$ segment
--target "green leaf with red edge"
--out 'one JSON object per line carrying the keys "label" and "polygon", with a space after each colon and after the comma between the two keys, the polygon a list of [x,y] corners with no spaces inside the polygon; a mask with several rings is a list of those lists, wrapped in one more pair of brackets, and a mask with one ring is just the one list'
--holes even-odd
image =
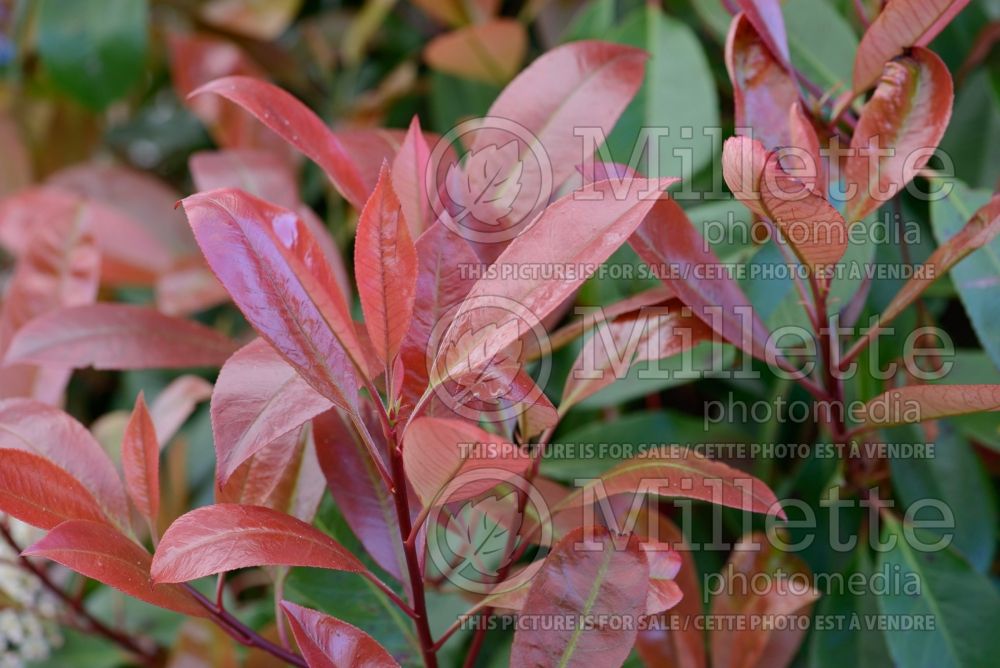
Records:
{"label": "green leaf with red edge", "polygon": [[322,568],[364,573],[366,568],[353,554],[324,533],[304,522],[287,514],[264,507],[232,504],[216,504],[194,510],[177,519],[165,532],[154,555],[151,574],[154,582],[184,582],[223,572],[258,566],[293,566]]}
{"label": "green leaf with red edge", "polygon": [[571,368],[564,388],[559,410],[562,415],[571,407],[623,377],[631,367],[642,362],[664,359],[686,350],[711,337],[713,331],[678,300],[673,300],[662,306],[647,307],[597,326],[592,334],[585,342]]}
{"label": "green leaf with red edge", "polygon": [[357,391],[367,373],[367,365],[346,303],[318,244],[300,218],[293,213],[236,190],[221,190],[187,197],[183,203],[196,238],[209,264],[252,325],[314,389],[335,403],[349,409],[356,404]]}
{"label": "green leaf with red edge", "polygon": [[734,100],[735,127],[741,131],[745,128],[752,128],[754,138],[760,141],[768,150],[791,144],[788,121],[789,107],[798,102],[800,95],[798,85],[782,61],[774,55],[748,17],[744,14],[739,14],[732,20],[725,47],[725,60],[733,88]]}
{"label": "green leaf with red edge", "polygon": [[26,451],[44,457],[82,483],[100,505],[106,515],[123,526],[129,526],[129,511],[125,490],[112,461],[87,429],[63,411],[36,401],[25,399],[0,400],[0,447]]}
{"label": "green leaf with red edge", "polygon": [[409,326],[414,304],[418,266],[416,253],[398,198],[393,188],[388,165],[384,165],[378,182],[360,215],[354,250],[355,275],[366,326],[377,358],[387,368],[392,365]]}
{"label": "green leaf with red edge", "polygon": [[143,393],[140,392],[125,430],[122,444],[121,459],[126,489],[137,509],[150,523],[152,527],[156,526],[160,503],[159,460],[160,449],[155,427],[146,405]]}
{"label": "green leaf with red edge", "polygon": [[515,19],[500,18],[483,23],[463,27],[440,35],[431,40],[424,49],[423,58],[432,69],[458,77],[500,85],[507,83],[519,71],[527,52],[528,36],[523,24]]}
{"label": "green leaf with red edge", "polygon": [[414,115],[403,141],[392,163],[392,185],[399,198],[410,234],[411,239],[416,240],[435,223],[436,216],[431,207],[431,200],[428,193],[429,171],[433,167],[430,163],[430,148],[421,129],[419,117]]}
{"label": "green leaf with red edge", "polygon": [[283,600],[281,607],[289,621],[297,643],[310,668],[336,668],[342,666],[357,666],[367,668],[391,668],[400,666],[384,647],[363,631],[348,623],[316,611]]}
{"label": "green leaf with red edge", "polygon": [[[722,571],[724,583],[721,593],[713,597],[711,611],[713,617],[732,619],[757,614],[759,618],[772,621],[774,625],[742,623],[715,630],[710,636],[710,647],[714,666],[731,668],[761,666],[789,666],[805,636],[806,628],[793,622],[801,615],[809,616],[812,605],[821,595],[814,589],[800,584],[812,580],[812,574],[805,562],[793,554],[779,550],[761,533],[744,538],[735,546],[729,561]],[[763,594],[742,584],[762,578],[769,583]]]}
{"label": "green leaf with red edge", "polygon": [[644,261],[664,276],[669,269],[679,271],[679,278],[665,279],[665,283],[692,312],[727,341],[753,356],[766,360],[771,335],[755,313],[748,298],[738,284],[725,273],[713,271],[709,276],[700,276],[697,269],[701,267],[722,267],[721,262],[678,204],[672,200],[661,200],[656,204],[629,240],[630,245]]}
{"label": "green leaf with red edge", "polygon": [[911,385],[886,391],[866,403],[857,416],[866,427],[887,427],[965,414],[1000,410],[1000,385],[948,385],[934,384],[930,385]]}
{"label": "green leaf with red edge", "polygon": [[[511,666],[543,666],[556,665],[566,667],[619,666],[628,656],[636,637],[640,617],[644,615],[649,583],[649,568],[645,553],[635,538],[617,541],[604,528],[595,528],[591,535],[581,528],[569,534],[555,546],[532,581],[522,614],[538,619],[563,620],[566,624],[543,628],[532,625],[519,626],[515,632],[511,656]],[[579,624],[582,619],[597,620],[593,625]],[[606,615],[608,619],[606,625],[599,620]],[[580,546],[585,540],[589,546]]]}
{"label": "green leaf with red edge", "polygon": [[48,459],[29,451],[1,448],[0,453],[0,510],[24,522],[43,529],[51,529],[64,521],[81,519],[105,523],[111,523],[93,496],[81,482]]}
{"label": "green leaf with red edge", "polygon": [[[292,95],[280,88],[262,80],[243,76],[231,76],[211,81],[191,93],[191,97],[211,93],[217,94],[240,106],[320,166],[349,203],[360,209],[374,185],[378,167],[384,159],[391,159],[394,149],[388,141],[376,139],[377,135],[365,139],[357,134],[345,142],[345,138],[331,131],[317,115]],[[357,151],[361,146],[372,150],[368,152]]]}
{"label": "green leaf with red edge", "polygon": [[[954,95],[951,76],[945,64],[935,53],[915,46],[908,55],[897,57],[885,65],[879,84],[861,112],[850,146],[854,153],[847,158],[843,175],[847,198],[845,216],[851,224],[864,218],[900,191],[927,162],[943,136],[951,116]],[[892,155],[876,156],[875,151],[892,149]]]}
{"label": "green leaf with red edge", "polygon": [[688,498],[701,500],[725,506],[763,514],[774,513],[783,519],[784,513],[775,495],[765,483],[749,474],[702,455],[685,446],[665,445],[646,450],[641,456],[626,461],[614,467],[595,480],[572,492],[549,509],[553,515],[576,508],[589,501],[618,494],[651,494],[667,498]]}
{"label": "green leaf with red edge", "polygon": [[46,313],[21,328],[8,349],[5,361],[64,366],[68,367],[124,370],[131,369],[209,367],[220,366],[236,349],[235,342],[205,325],[164,315],[152,308],[122,304],[100,303],[64,308]]}
{"label": "green leaf with red edge", "polygon": [[856,52],[853,77],[854,92],[859,93],[875,84],[883,73],[883,68],[888,61],[903,53],[908,46],[927,46],[967,4],[969,0],[893,0],[887,3],[865,32]]}
{"label": "green leaf with red edge", "polygon": [[[314,418],[313,427],[317,457],[331,495],[348,525],[377,564],[399,581],[404,581],[407,570],[394,499],[386,487],[358,430],[340,410],[333,409]],[[386,462],[390,455],[377,424],[376,409],[369,401],[363,405],[362,415],[381,455]],[[412,507],[420,505],[414,494],[407,494]],[[411,507],[411,513],[420,511]]]}
{"label": "green leaf with red edge", "polygon": [[25,556],[47,558],[81,574],[153,605],[191,616],[206,616],[206,612],[186,590],[176,585],[154,584],[150,578],[151,557],[145,549],[108,524],[81,520],[73,520],[58,525],[43,538],[23,552]]}
{"label": "green leaf with red edge", "polygon": [[404,433],[403,461],[408,480],[425,506],[437,505],[469,499],[502,483],[510,476],[523,474],[531,465],[533,460],[526,450],[500,436],[486,432],[471,422],[445,418],[423,417],[413,421]]}
{"label": "green leaf with red edge", "polygon": [[217,460],[216,479],[224,485],[234,471],[250,458],[274,441],[300,427],[314,417],[331,408],[333,404],[311,386],[265,340],[257,339],[235,353],[222,367],[211,400],[211,419]]}
{"label": "green leaf with red edge", "polygon": [[[535,222],[512,241],[495,262],[494,267],[552,264],[563,264],[578,267],[595,267],[606,260],[637,227],[662,195],[661,191],[677,179],[626,179],[624,193],[611,181],[600,181],[565,196],[548,207]],[[550,281],[538,275],[511,280],[502,272],[486,276],[475,283],[440,342],[431,377],[432,385],[449,378],[458,379],[465,373],[479,371],[497,355],[564,302],[588,276],[581,270],[568,280]]]}

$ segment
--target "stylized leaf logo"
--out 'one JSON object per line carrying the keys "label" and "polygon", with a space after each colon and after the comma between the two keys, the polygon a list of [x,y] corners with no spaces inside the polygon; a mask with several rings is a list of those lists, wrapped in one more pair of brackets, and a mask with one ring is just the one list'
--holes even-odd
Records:
{"label": "stylized leaf logo", "polygon": [[446,189],[450,198],[461,208],[452,218],[459,223],[465,216],[470,216],[483,224],[496,227],[501,224],[501,219],[510,213],[522,187],[523,160],[519,156],[517,141],[513,140],[502,146],[489,145],[477,151],[470,152],[463,167],[454,164],[449,168],[446,178]]}
{"label": "stylized leaf logo", "polygon": [[456,555],[462,555],[464,564],[459,570],[470,571],[483,576],[496,576],[509,561],[517,542],[510,543],[510,532],[521,527],[522,515],[517,509],[516,494],[512,492],[502,497],[489,496],[475,502],[471,501],[464,505],[457,515],[462,518],[461,529],[457,524],[447,535],[448,548]]}
{"label": "stylized leaf logo", "polygon": [[515,376],[520,369],[520,356],[523,344],[516,340],[509,346],[487,358],[486,347],[487,342],[507,328],[518,329],[518,320],[514,318],[503,324],[489,323],[480,331],[467,330],[446,351],[444,357],[449,379],[466,388],[478,399],[497,399],[508,392]]}

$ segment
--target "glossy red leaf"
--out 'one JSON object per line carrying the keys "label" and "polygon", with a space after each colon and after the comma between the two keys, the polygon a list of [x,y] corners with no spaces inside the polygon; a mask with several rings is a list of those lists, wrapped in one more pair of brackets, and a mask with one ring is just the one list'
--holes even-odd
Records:
{"label": "glossy red leaf", "polygon": [[692,498],[760,514],[776,513],[778,517],[785,517],[777,498],[766,484],[749,474],[702,455],[685,446],[666,445],[648,449],[641,455],[617,465],[606,472],[598,479],[569,494],[550,510],[555,514],[574,507],[588,499],[593,500],[598,496],[612,497],[617,494],[653,494],[663,497]]}
{"label": "glossy red leaf", "polygon": [[202,378],[192,375],[185,375],[176,379],[160,392],[150,406],[149,410],[161,448],[169,442],[194,411],[197,405],[210,399],[214,386]]}
{"label": "glossy red leaf", "polygon": [[348,623],[283,600],[281,607],[290,623],[297,643],[310,668],[335,668],[349,666],[359,668],[391,668],[400,666],[387,650],[365,632]]}
{"label": "glossy red leaf", "polygon": [[237,351],[222,367],[211,401],[211,414],[217,464],[216,477],[223,485],[238,467],[271,443],[300,427],[314,417],[331,408],[332,403],[308,384],[266,341],[258,339]]}
{"label": "glossy red leaf", "polygon": [[646,218],[629,239],[630,245],[645,262],[659,271],[660,276],[669,276],[669,270],[676,270],[678,277],[674,280],[664,280],[666,284],[694,314],[730,343],[758,358],[765,359],[770,340],[769,332],[752,307],[746,295],[737,283],[725,273],[715,271],[706,276],[699,276],[695,269],[699,267],[718,267],[722,264],[677,203],[668,199],[657,202]]}
{"label": "glossy red leaf", "polygon": [[[511,654],[511,666],[563,666],[568,667],[620,666],[628,656],[636,637],[640,617],[644,615],[649,579],[649,566],[637,540],[617,541],[603,528],[595,528],[591,536],[580,529],[569,534],[555,546],[532,581],[524,606],[524,614],[537,618],[560,619],[566,621],[592,620],[594,624],[534,625],[519,626],[515,632]],[[593,544],[590,549],[579,547],[585,540]]]}
{"label": "glossy red leaf", "polygon": [[[341,411],[334,409],[316,417],[313,422],[317,456],[331,495],[352,531],[379,566],[398,580],[403,581],[407,571],[394,500],[378,472],[370,454],[356,428]],[[368,427],[384,459],[388,461],[389,453],[376,428],[377,423]],[[372,413],[370,422],[374,422],[373,406],[362,414]],[[415,503],[413,494],[407,496]]]}
{"label": "glossy red leaf", "polygon": [[187,591],[178,586],[154,584],[150,578],[151,557],[145,549],[114,528],[105,524],[82,520],[63,522],[24,552],[26,556],[46,558],[143,601],[190,616],[206,616],[206,612]]}
{"label": "glossy red leaf", "polygon": [[[553,264],[595,269],[635,230],[662,195],[661,191],[677,179],[631,179],[626,182],[627,192],[622,194],[611,181],[600,181],[563,197],[547,208],[535,223],[511,242],[497,260],[494,267]],[[439,379],[460,378],[464,373],[477,371],[566,300],[590,274],[580,270],[566,280],[552,282],[537,274],[511,280],[502,272],[488,275],[476,282],[441,341],[434,369]]]}
{"label": "glossy red leaf", "polygon": [[682,352],[711,337],[713,331],[678,301],[674,300],[663,306],[645,308],[634,313],[618,317],[609,323],[598,325],[582,347],[568,374],[559,410],[562,415],[571,407],[623,377],[631,367],[646,361],[660,360]]}
{"label": "glossy red leaf", "polygon": [[471,498],[491,489],[513,476],[523,474],[531,465],[532,459],[526,450],[500,436],[486,432],[470,422],[444,418],[422,417],[411,423],[404,435],[403,459],[407,477],[425,506],[454,502]]}
{"label": "glossy red leaf", "polygon": [[430,148],[421,130],[419,118],[414,115],[403,142],[392,163],[392,185],[399,198],[410,234],[411,239],[418,240],[423,233],[431,227],[436,220],[436,216],[431,207],[431,200],[428,194],[428,173],[432,166],[430,162]]}
{"label": "glossy red leaf", "polygon": [[877,82],[886,63],[904,52],[907,47],[928,45],[935,36],[968,4],[968,0],[890,0],[865,32],[856,52],[853,77],[853,86],[855,93],[860,93]]}
{"label": "glossy red leaf", "polygon": [[301,203],[293,167],[282,157],[271,152],[257,149],[230,149],[217,151],[204,151],[193,154],[189,161],[189,169],[196,190],[201,192],[225,188],[239,188],[252,195],[287,209],[294,209]]}
{"label": "glossy red leaf", "polygon": [[520,69],[527,51],[528,37],[523,24],[518,19],[500,19],[463,27],[441,35],[430,41],[423,51],[424,59],[431,68],[459,77],[501,85],[510,80]]}
{"label": "glossy red leaf", "polygon": [[868,401],[858,415],[865,425],[872,427],[887,427],[972,413],[1000,410],[1000,385],[912,385],[889,390]]}
{"label": "glossy red leaf", "polygon": [[[926,49],[914,46],[909,55],[899,57],[886,64],[880,81],[873,94],[862,110],[849,147],[856,153],[848,158],[844,170],[844,178],[848,196],[846,216],[850,222],[862,219],[890,199],[908,183],[927,162],[943,136],[951,116],[953,97],[953,84],[946,66],[937,55]],[[890,155],[878,155],[873,152],[891,149]]]}
{"label": "glossy red leaf", "polygon": [[[751,615],[773,621],[768,624],[736,623],[713,631],[710,635],[710,646],[714,666],[733,668],[753,668],[757,666],[784,668],[790,664],[805,636],[806,628],[793,622],[799,615],[809,616],[813,603],[819,598],[819,592],[800,583],[812,581],[812,573],[804,562],[793,554],[777,550],[763,534],[754,534],[736,545],[728,563],[721,571],[724,582],[721,593],[712,598],[711,613],[713,617],[737,619]],[[762,579],[770,584],[760,594],[756,588],[743,587],[742,583]]]}
{"label": "glossy red leaf", "polygon": [[754,27],[772,53],[786,63],[790,63],[790,57],[784,21],[779,0],[737,0],[738,5]]}
{"label": "glossy red leaf", "polygon": [[388,167],[384,166],[379,181],[361,213],[358,224],[354,252],[355,275],[366,327],[376,355],[385,369],[392,365],[408,328],[414,304],[418,266],[416,252],[397,196],[392,186],[392,181]]}
{"label": "glossy red leaf", "polygon": [[468,242],[439,221],[419,238],[415,244],[418,266],[413,314],[409,328],[401,346],[400,356],[405,370],[401,395],[402,412],[405,416],[412,410],[429,383],[431,365],[437,352],[436,341],[432,342],[432,334],[436,328],[447,327],[446,319],[455,314],[455,310],[471,289],[474,282],[472,273],[467,269],[478,265],[478,259]]}
{"label": "glossy red leaf", "polygon": [[24,326],[15,337],[7,352],[6,361],[58,365],[76,368],[118,369],[175,368],[220,366],[236,348],[233,341],[212,329],[195,322],[164,315],[151,308],[121,304],[102,303],[60,309],[43,315]]}
{"label": "glossy red leaf", "polygon": [[787,119],[790,107],[799,101],[799,87],[782,60],[774,55],[749,19],[745,14],[739,14],[732,21],[726,42],[725,55],[726,64],[733,87],[735,123],[738,132],[744,133],[744,128],[752,128],[752,137],[759,140],[768,150],[791,144]]}
{"label": "glossy red leaf", "polygon": [[143,394],[140,392],[130,418],[126,426],[122,446],[122,466],[127,492],[139,511],[154,527],[159,513],[159,442],[154,424],[146,406]]}
{"label": "glossy red leaf", "polygon": [[346,303],[315,239],[301,220],[295,214],[236,190],[222,190],[191,196],[183,202],[196,237],[208,262],[249,322],[316,390],[338,405],[350,407],[356,403],[357,389],[361,383],[358,373],[367,374],[366,365]]}
{"label": "glossy red leaf", "polygon": [[109,524],[108,519],[92,495],[81,482],[48,459],[29,451],[2,448],[0,452],[0,510],[22,521],[42,529],[51,529],[66,520],[87,520]]}
{"label": "glossy red leaf", "polygon": [[805,112],[800,102],[796,101],[788,111],[789,145],[795,149],[794,154],[789,155],[788,159],[790,163],[783,165],[786,170],[794,169],[791,175],[804,182],[819,195],[825,197],[827,189],[827,178],[820,146],[819,138],[810,116]]}
{"label": "glossy red leaf", "polygon": [[769,153],[760,142],[746,136],[736,136],[726,139],[723,148],[722,163],[723,175],[727,185],[734,196],[746,205],[751,212],[762,218],[768,218],[761,201],[761,180]]}
{"label": "glossy red leaf", "polygon": [[153,582],[185,582],[217,573],[258,566],[289,566],[312,567],[365,573],[364,565],[339,543],[312,526],[287,514],[264,507],[229,504],[217,504],[196,509],[177,519],[165,532],[157,548],[151,569]]}
{"label": "glossy red leaf", "polygon": [[347,147],[339,136],[332,132],[318,116],[295,97],[278,87],[259,79],[241,76],[231,76],[212,81],[191,92],[192,96],[214,93],[231,101],[255,116],[258,120],[319,165],[348,202],[360,209],[374,185],[373,175],[362,169],[361,164],[371,165],[374,160],[391,159],[393,154],[388,143],[370,141],[369,146],[382,148],[382,155],[367,155],[353,151],[357,144],[356,137]]}
{"label": "glossy red leaf", "polygon": [[124,488],[112,461],[87,429],[65,412],[39,402],[25,399],[0,400],[0,447],[26,451],[46,458],[82,483],[98,502],[107,516],[126,526],[129,518],[128,505]]}

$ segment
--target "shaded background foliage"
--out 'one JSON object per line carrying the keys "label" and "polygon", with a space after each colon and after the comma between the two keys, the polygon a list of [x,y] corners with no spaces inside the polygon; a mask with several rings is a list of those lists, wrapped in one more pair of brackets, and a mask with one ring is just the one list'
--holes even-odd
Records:
{"label": "shaded background foliage", "polygon": [[[711,189],[724,138],[733,134],[734,95],[722,55],[731,16],[722,0],[669,0],[662,4],[623,0],[340,2],[317,0],[215,0],[205,3],[182,0],[0,1],[0,197],[32,186],[103,174],[112,185],[125,167],[166,183],[160,201],[195,191],[188,168],[192,154],[216,147],[265,150],[297,171],[298,197],[317,212],[348,258],[357,216],[332,189],[317,165],[298,159],[248,115],[220,101],[186,100],[186,93],[218,75],[245,74],[271,79],[303,100],[334,128],[406,127],[416,114],[427,130],[443,133],[465,118],[482,115],[510,79],[538,54],[567,41],[597,38],[644,48],[650,53],[646,82],[608,140],[614,158],[626,162],[640,127],[695,127],[694,136],[660,142],[660,176],[684,174],[694,189]],[[1000,464],[1000,418],[986,414],[950,419],[932,427],[902,426],[886,436],[901,443],[937,440],[940,456],[932,460],[900,459],[872,476],[904,505],[926,497],[941,498],[956,511],[955,549],[935,560],[900,548],[880,556],[861,549],[837,554],[819,540],[801,556],[814,573],[869,573],[885,565],[916,573],[956,593],[947,612],[951,620],[930,643],[974,648],[937,665],[981,665],[975,657],[995,655],[997,639],[961,613],[996,619],[995,565],[997,510],[994,488]],[[952,158],[960,185],[954,198],[933,205],[904,196],[899,213],[921,227],[920,243],[904,251],[892,240],[848,251],[877,262],[919,261],[984,203],[1000,182],[1000,54],[995,47],[1000,7],[994,0],[973,0],[929,46],[947,65],[957,86],[953,118],[941,146]],[[808,399],[803,390],[766,375],[762,381],[647,381],[633,373],[586,400],[563,419],[557,442],[631,442],[815,442],[818,427],[811,423],[718,424],[707,434],[701,421],[707,402],[731,393],[744,400]],[[881,4],[878,0],[787,0],[782,4],[792,64],[823,94],[837,95],[850,87],[858,38]],[[952,280],[941,280],[899,319],[903,333],[929,321],[946,329],[959,349],[949,383],[996,382],[1000,351],[996,304],[960,294]],[[154,637],[181,661],[186,654],[219,665],[263,665],[264,657],[237,651],[221,633],[127,598],[90,584],[82,594],[98,615]],[[366,582],[342,572],[295,571],[286,587],[299,601],[361,626],[399,656],[414,657],[407,623],[392,618]],[[137,392],[155,397],[179,374],[159,371],[75,372],[65,405],[108,445],[118,441]],[[207,410],[199,409],[164,456],[165,518],[212,501],[214,461]],[[903,634],[862,630],[852,632],[814,631],[803,640],[793,666],[886,665],[923,665],[922,645],[909,645]],[[752,470],[784,498],[799,498],[827,518],[819,499],[843,474],[834,459],[759,459]],[[248,332],[239,312],[209,294],[193,309],[170,302],[160,274],[139,288],[127,281],[101,285],[101,298],[197,313],[197,320],[234,337]],[[803,320],[790,281],[757,281],[743,286],[771,328]],[[99,640],[65,629],[66,644],[49,659],[49,665],[120,665],[121,653]],[[841,595],[824,597],[814,607],[820,613],[913,612],[906,598]],[[266,627],[274,617],[259,574],[248,572],[234,579],[245,622]],[[589,280],[578,296],[579,304],[608,305],[656,283],[602,278]],[[695,224],[750,215],[738,201],[681,202]],[[546,460],[542,473],[566,482],[602,471],[611,461]],[[765,264],[779,257],[775,248],[736,241],[715,247],[722,259]],[[360,553],[360,547],[329,499],[317,520],[323,529]],[[998,277],[997,240],[962,266],[971,277]],[[459,597],[433,594],[434,623],[446,625],[467,607]],[[96,200],[143,218],[135,192],[88,192]],[[896,295],[900,281],[873,284],[864,313],[878,313]],[[691,539],[703,543],[717,511],[697,506]],[[699,551],[694,557],[702,574],[721,569],[726,554]],[[505,645],[493,638],[479,665],[506,665]],[[558,352],[552,379],[565,378],[579,347]],[[710,642],[718,666],[755,665],[718,657],[731,639],[716,634]],[[861,377],[851,391],[866,399],[878,391],[880,380]],[[888,339],[880,352],[886,363],[900,356],[902,336]],[[730,511],[721,512],[727,538],[739,540],[740,523]],[[459,31],[473,31],[488,54],[472,53]],[[672,152],[690,146],[694,155],[689,173]],[[640,262],[627,246],[612,258],[617,263]],[[869,521],[860,509],[845,517],[852,529]],[[0,265],[5,284],[13,272],[14,257],[6,255]],[[859,282],[840,286],[844,301],[861,288]],[[697,129],[722,128],[714,142]],[[563,391],[558,382],[546,389],[554,399]]]}

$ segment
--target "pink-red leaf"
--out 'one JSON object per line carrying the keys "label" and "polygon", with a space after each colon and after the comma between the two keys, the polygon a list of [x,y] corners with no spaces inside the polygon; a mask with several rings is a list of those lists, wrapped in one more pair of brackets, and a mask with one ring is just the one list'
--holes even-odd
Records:
{"label": "pink-red leaf", "polygon": [[511,79],[519,70],[527,51],[527,35],[523,23],[514,19],[495,19],[488,22],[460,28],[434,38],[424,49],[424,59],[433,69],[464,78],[502,85]]}
{"label": "pink-red leaf", "polygon": [[211,414],[217,461],[217,480],[224,485],[238,467],[269,444],[301,426],[315,416],[331,408],[331,402],[315,390],[265,341],[258,339],[236,352],[222,367],[211,401]]}
{"label": "pink-red leaf", "polygon": [[0,453],[0,510],[22,521],[42,529],[51,529],[64,521],[81,519],[105,523],[110,522],[97,502],[82,483],[50,460],[29,451],[1,448]]}
{"label": "pink-red leaf", "polygon": [[523,474],[533,461],[530,455],[520,447],[494,434],[488,433],[470,422],[450,419],[423,417],[414,421],[407,429],[404,438],[403,458],[407,477],[425,506],[454,502],[471,498],[500,484],[509,476]]}
{"label": "pink-red leaf", "polygon": [[358,224],[354,253],[355,274],[365,323],[377,357],[386,369],[393,363],[409,325],[414,303],[418,266],[416,252],[397,196],[393,189],[388,167],[384,166],[379,181],[361,213]]}
{"label": "pink-red leaf", "polygon": [[183,201],[191,226],[209,264],[252,325],[316,390],[338,405],[353,407],[361,380],[357,374],[367,375],[367,367],[347,305],[316,241],[302,221],[295,214],[236,190],[222,190],[191,196]]}
{"label": "pink-red leaf", "polygon": [[418,240],[423,233],[433,225],[436,217],[431,207],[431,200],[428,193],[428,183],[432,182],[428,176],[428,172],[432,167],[430,163],[430,149],[421,129],[419,118],[414,116],[401,146],[392,163],[392,185],[399,198],[410,233],[411,239]]}
{"label": "pink-red leaf", "polygon": [[786,64],[790,62],[790,57],[784,21],[779,0],[738,0],[738,5],[747,17],[772,53]]}
{"label": "pink-red leaf", "polygon": [[854,93],[860,93],[877,82],[886,63],[904,52],[908,46],[925,46],[968,4],[968,0],[890,0],[871,24],[863,36],[856,53],[853,78]]}
{"label": "pink-red leaf", "polygon": [[289,515],[265,507],[230,504],[218,504],[194,510],[177,519],[165,532],[157,548],[151,571],[154,582],[184,582],[222,572],[257,566],[289,566],[314,567],[363,573],[366,568],[347,549],[314,527]]}
{"label": "pink-red leaf", "polygon": [[347,623],[324,614],[284,601],[280,604],[290,624],[297,643],[310,668],[339,668],[349,666],[353,668],[398,668],[398,664],[385,648],[363,631]]}
{"label": "pink-red leaf", "polygon": [[288,209],[296,209],[300,201],[294,170],[282,157],[271,152],[255,149],[231,149],[218,151],[204,151],[193,154],[189,161],[189,169],[196,191],[202,192],[224,188],[240,188],[251,195]]}
{"label": "pink-red leaf", "polygon": [[206,616],[205,611],[186,590],[178,586],[154,584],[150,578],[151,557],[146,550],[112,527],[105,524],[82,520],[63,522],[24,552],[26,556],[46,558],[143,601],[190,616]]}
{"label": "pink-red leaf", "polygon": [[220,366],[237,347],[232,340],[201,324],[164,315],[151,308],[121,304],[101,303],[60,309],[41,316],[23,327],[14,339],[7,353],[6,361],[58,365],[76,368],[119,369],[172,368]]}
{"label": "pink-red leaf", "polygon": [[[649,582],[649,568],[645,554],[634,539],[621,546],[604,528],[595,528],[592,534],[585,534],[584,529],[575,530],[557,544],[533,579],[524,606],[524,614],[536,619],[593,620],[593,624],[533,625],[519,626],[515,633],[511,655],[511,666],[559,666],[569,668],[621,665],[628,656],[635,640],[640,619],[644,614]],[[585,541],[592,544],[585,547],[579,545]]]}
{"label": "pink-red leaf", "polygon": [[86,428],[63,411],[36,401],[24,399],[0,400],[0,447],[27,451],[46,458],[81,482],[94,497],[108,516],[123,525],[127,525],[129,514],[125,491],[114,465],[105,452]]}
{"label": "pink-red leaf", "polygon": [[211,397],[213,389],[212,384],[202,378],[192,375],[185,375],[174,380],[160,393],[152,403],[149,410],[160,446],[165,446],[194,411],[197,405]]}
{"label": "pink-red leaf", "polygon": [[160,494],[159,479],[159,442],[154,424],[146,406],[143,394],[139,393],[134,409],[125,429],[122,446],[122,466],[127,492],[139,511],[154,527],[159,513],[159,498]]}
{"label": "pink-red leaf", "polygon": [[939,57],[927,49],[914,47],[908,55],[898,57],[886,64],[879,84],[862,110],[849,147],[855,152],[847,160],[844,171],[847,200],[846,215],[850,223],[861,219],[896,195],[928,161],[943,136],[951,116],[953,99],[953,83],[947,67]]}
{"label": "pink-red leaf", "polygon": [[881,394],[867,402],[858,416],[868,426],[886,427],[972,413],[1000,410],[1000,385],[912,385],[890,390]]}

